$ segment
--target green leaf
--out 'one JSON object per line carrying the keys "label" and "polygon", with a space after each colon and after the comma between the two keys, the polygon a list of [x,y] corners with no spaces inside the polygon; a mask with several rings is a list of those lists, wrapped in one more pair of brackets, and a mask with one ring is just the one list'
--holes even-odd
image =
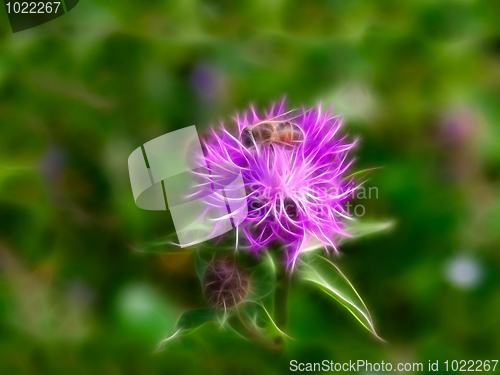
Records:
{"label": "green leaf", "polygon": [[[280,336],[288,338],[293,340],[293,338],[289,336],[279,328],[274,319],[271,313],[266,308],[263,303],[250,301],[241,306],[237,313],[237,314],[243,321],[247,320],[250,321],[254,329],[258,331],[263,335],[272,336]],[[247,319],[244,319],[245,316]]]}
{"label": "green leaf", "polygon": [[159,240],[150,242],[145,244],[136,250],[140,252],[147,252],[152,253],[167,254],[184,253],[194,251],[190,248],[181,248],[177,243],[177,236],[175,232],[167,236],[166,236]]}
{"label": "green leaf", "polygon": [[362,170],[357,171],[349,175],[342,180],[347,180],[353,177],[363,175],[367,175],[369,171],[370,172],[374,170],[380,169],[383,167],[372,167],[374,168],[370,168]]}
{"label": "green leaf", "polygon": [[166,338],[159,343],[157,347],[156,352],[163,350],[168,343],[173,339],[182,335],[192,332],[198,328],[210,322],[214,322],[216,317],[214,309],[204,308],[197,308],[195,309],[189,310],[182,314],[177,323],[176,328],[176,332],[172,335]]}
{"label": "green leaf", "polygon": [[353,220],[345,222],[346,226],[345,231],[353,236],[353,238],[343,238],[343,241],[346,241],[374,234],[380,232],[389,230],[393,228],[395,224],[394,220],[378,221],[373,220],[371,221]]}
{"label": "green leaf", "polygon": [[214,310],[209,308],[198,308],[189,310],[182,314],[177,324],[177,329],[188,330],[192,330],[206,323],[214,320],[215,316]]}
{"label": "green leaf", "polygon": [[355,316],[358,321],[377,338],[383,341],[376,333],[371,316],[366,306],[357,292],[349,281],[339,269],[338,267],[329,260],[319,255],[314,255],[302,263],[299,267],[299,271],[303,279],[314,283],[317,285],[330,296],[336,300]]}

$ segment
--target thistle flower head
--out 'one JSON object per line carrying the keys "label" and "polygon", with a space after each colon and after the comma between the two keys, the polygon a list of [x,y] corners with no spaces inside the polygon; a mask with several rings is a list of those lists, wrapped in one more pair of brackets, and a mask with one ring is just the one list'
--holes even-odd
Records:
{"label": "thistle flower head", "polygon": [[342,118],[333,116],[329,110],[325,112],[319,108],[286,111],[283,103],[271,107],[267,113],[259,114],[253,109],[235,118],[237,127],[230,129],[221,124],[219,129],[213,129],[202,141],[205,160],[210,164],[218,165],[233,164],[240,168],[246,194],[245,199],[248,213],[239,226],[244,235],[243,245],[257,253],[272,243],[277,242],[285,246],[289,265],[293,265],[298,255],[315,244],[336,251],[339,237],[346,236],[344,221],[349,216],[344,207],[345,202],[351,197],[355,188],[354,181],[344,176],[352,161],[347,159],[348,151],[355,145],[338,134]]}

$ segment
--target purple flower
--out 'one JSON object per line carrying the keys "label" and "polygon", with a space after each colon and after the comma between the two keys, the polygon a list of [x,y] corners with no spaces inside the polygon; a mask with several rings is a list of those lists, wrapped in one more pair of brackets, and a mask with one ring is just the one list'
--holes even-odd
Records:
{"label": "purple flower", "polygon": [[349,142],[339,134],[341,118],[331,115],[331,110],[323,112],[320,107],[285,112],[284,101],[279,105],[273,105],[266,114],[258,114],[254,108],[242,115],[236,116],[237,129],[226,128],[222,123],[219,129],[214,129],[201,141],[206,163],[221,165],[234,164],[240,168],[245,188],[248,214],[238,227],[244,232],[243,246],[257,253],[275,242],[285,246],[288,265],[293,267],[298,255],[314,246],[322,246],[327,250],[337,251],[338,240],[344,236],[350,236],[345,231],[344,221],[350,218],[344,207],[356,187],[353,179],[345,176],[347,170],[353,161],[346,158],[356,142]]}

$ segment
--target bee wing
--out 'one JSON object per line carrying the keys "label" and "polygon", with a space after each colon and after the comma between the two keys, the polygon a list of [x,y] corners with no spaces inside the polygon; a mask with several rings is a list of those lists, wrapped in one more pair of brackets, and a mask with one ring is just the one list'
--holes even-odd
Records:
{"label": "bee wing", "polygon": [[273,117],[272,117],[260,122],[274,122],[289,121],[294,119],[298,117],[302,114],[302,111],[298,109],[293,109],[291,110]]}

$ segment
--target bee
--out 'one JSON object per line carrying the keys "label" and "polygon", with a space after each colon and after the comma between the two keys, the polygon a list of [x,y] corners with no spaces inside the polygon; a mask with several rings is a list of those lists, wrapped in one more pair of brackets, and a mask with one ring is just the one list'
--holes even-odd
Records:
{"label": "bee", "polygon": [[291,149],[304,141],[304,131],[297,125],[288,120],[271,119],[259,122],[259,123],[245,127],[241,133],[241,140],[243,145],[247,148],[262,145],[279,145],[284,147],[287,149]]}

